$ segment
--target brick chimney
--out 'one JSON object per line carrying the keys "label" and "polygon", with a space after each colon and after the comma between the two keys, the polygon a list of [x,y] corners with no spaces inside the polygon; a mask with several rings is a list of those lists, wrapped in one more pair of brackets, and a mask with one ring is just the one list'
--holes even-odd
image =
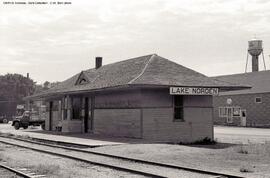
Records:
{"label": "brick chimney", "polygon": [[95,68],[97,69],[101,67],[102,65],[102,57],[96,57],[96,67]]}

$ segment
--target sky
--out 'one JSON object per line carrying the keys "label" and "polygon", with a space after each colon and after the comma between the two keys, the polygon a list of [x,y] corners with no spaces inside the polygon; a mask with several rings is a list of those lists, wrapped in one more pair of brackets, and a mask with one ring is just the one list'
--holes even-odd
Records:
{"label": "sky", "polygon": [[[81,71],[95,67],[95,56],[103,56],[103,65],[131,58],[155,53],[161,56],[209,76],[244,73],[247,55],[248,40],[255,38],[263,40],[265,61],[267,69],[270,69],[270,0],[127,0],[64,0],[72,5],[4,4],[4,2],[28,2],[28,0],[0,0],[0,76],[9,73],[18,73],[24,75],[30,72],[30,77],[38,83],[62,81]],[[54,2],[47,0],[33,0],[29,2]],[[260,61],[260,69],[263,69],[263,61],[261,56]],[[251,71],[251,56],[247,70]]]}

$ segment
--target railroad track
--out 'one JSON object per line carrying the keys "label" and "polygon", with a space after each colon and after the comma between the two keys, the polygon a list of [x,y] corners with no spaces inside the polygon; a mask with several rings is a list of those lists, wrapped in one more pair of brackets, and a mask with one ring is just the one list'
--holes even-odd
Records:
{"label": "railroad track", "polygon": [[1,136],[0,142],[2,143],[20,147],[49,154],[67,158],[88,163],[109,168],[134,174],[141,175],[148,177],[211,177],[242,178],[241,176],[215,172],[179,166],[149,161],[144,160],[125,157],[86,150],[64,146],[56,145],[34,141],[27,139],[17,138],[13,137]]}
{"label": "railroad track", "polygon": [[32,171],[25,168],[17,168],[17,169],[9,167],[9,166],[2,164],[0,164],[0,174],[1,178],[12,178],[10,177],[15,178],[44,178],[47,176],[43,175],[39,175],[32,172]]}

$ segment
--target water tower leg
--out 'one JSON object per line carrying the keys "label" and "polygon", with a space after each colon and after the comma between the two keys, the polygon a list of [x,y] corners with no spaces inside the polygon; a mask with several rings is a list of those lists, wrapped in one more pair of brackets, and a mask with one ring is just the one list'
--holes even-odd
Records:
{"label": "water tower leg", "polygon": [[252,72],[254,72],[258,71],[259,67],[258,66],[258,56],[252,56]]}
{"label": "water tower leg", "polygon": [[264,56],[263,50],[262,52],[263,61],[264,65],[264,69],[266,70],[266,66]]}
{"label": "water tower leg", "polygon": [[247,51],[246,65],[245,70],[245,74],[247,71],[248,59],[248,55],[249,55]]}

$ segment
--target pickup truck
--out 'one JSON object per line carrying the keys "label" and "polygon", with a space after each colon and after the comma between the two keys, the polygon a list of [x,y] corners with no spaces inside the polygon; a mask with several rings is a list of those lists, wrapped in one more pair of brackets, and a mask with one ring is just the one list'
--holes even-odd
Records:
{"label": "pickup truck", "polygon": [[4,115],[2,116],[0,116],[0,123],[8,123],[8,118]]}
{"label": "pickup truck", "polygon": [[21,128],[27,129],[29,125],[30,126],[41,126],[41,127],[44,131],[45,125],[45,118],[40,117],[38,113],[37,112],[29,111],[24,111],[24,113],[20,116],[16,116],[12,123],[12,127],[13,125],[16,130],[17,130]]}

